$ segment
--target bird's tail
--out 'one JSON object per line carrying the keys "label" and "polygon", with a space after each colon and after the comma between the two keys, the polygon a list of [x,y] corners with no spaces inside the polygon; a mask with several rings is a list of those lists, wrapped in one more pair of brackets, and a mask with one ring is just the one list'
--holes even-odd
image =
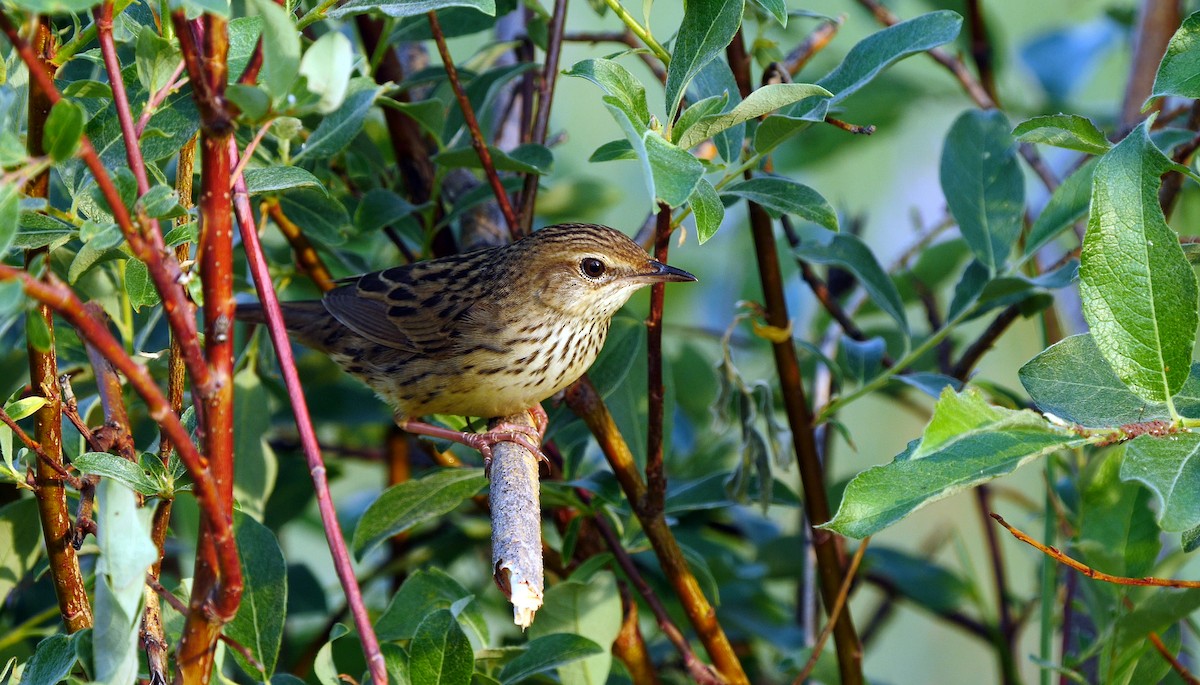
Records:
{"label": "bird's tail", "polygon": [[[330,333],[330,327],[340,326],[320,301],[299,301],[295,302],[281,303],[281,307],[285,326],[294,339],[310,347],[323,350],[327,345],[324,341]],[[235,314],[236,319],[247,323],[266,324],[265,311],[260,303],[238,304]]]}

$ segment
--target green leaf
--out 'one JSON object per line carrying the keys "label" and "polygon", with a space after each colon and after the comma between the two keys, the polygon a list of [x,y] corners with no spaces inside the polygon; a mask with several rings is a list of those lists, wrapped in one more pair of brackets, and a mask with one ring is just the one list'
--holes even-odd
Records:
{"label": "green leaf", "polygon": [[1134,577],[1147,575],[1153,568],[1161,549],[1160,537],[1149,504],[1150,494],[1146,489],[1130,483],[1121,483],[1120,476],[1122,459],[1120,450],[1109,450],[1094,456],[1088,463],[1079,483],[1080,495],[1078,533],[1073,545],[1089,566],[1109,574]]}
{"label": "green leaf", "polygon": [[857,236],[837,233],[816,227],[804,226],[797,229],[801,239],[794,252],[803,259],[823,264],[835,264],[850,271],[868,293],[875,304],[895,320],[903,332],[908,336],[908,328],[904,306],[893,282],[880,265],[872,252]]}
{"label": "green leaf", "polygon": [[376,630],[380,641],[399,641],[412,639],[422,619],[436,610],[458,607],[456,617],[470,637],[472,633],[481,647],[488,644],[489,629],[478,601],[470,601],[464,605],[461,600],[474,596],[452,577],[437,568],[419,569],[407,578],[383,614],[376,622]]}
{"label": "green leaf", "polygon": [[158,493],[158,484],[152,479],[147,476],[140,466],[124,458],[111,453],[87,452],[72,460],[73,465],[84,473],[101,475],[115,480],[131,488],[140,494],[148,496]]}
{"label": "green leaf", "polygon": [[1089,118],[1072,114],[1059,114],[1035,117],[1021,123],[1012,131],[1012,135],[1019,141],[1031,143],[1039,143],[1100,156],[1113,146]]}
{"label": "green leaf", "polygon": [[762,206],[775,218],[785,214],[793,214],[836,232],[838,228],[837,215],[829,204],[818,192],[807,186],[783,177],[759,176],[748,180],[738,182],[725,187],[720,193],[724,196],[734,196],[754,202]]}
{"label": "green leaf", "polygon": [[1175,95],[1187,98],[1200,98],[1200,13],[1194,13],[1185,19],[1173,36],[1161,61],[1147,106],[1152,99],[1160,96]]}
{"label": "green leaf", "polygon": [[409,674],[412,682],[433,685],[466,685],[470,683],[474,665],[474,655],[467,637],[450,611],[442,608],[426,616],[419,626],[410,646]]}
{"label": "green leaf", "polygon": [[6,254],[16,239],[20,214],[20,194],[18,185],[0,181],[0,259]]}
{"label": "green leaf", "polygon": [[64,681],[70,673],[77,660],[74,640],[68,635],[59,633],[50,636],[39,642],[33,654],[25,665],[20,681],[24,685],[52,685]]}
{"label": "green leaf", "polygon": [[676,36],[668,68],[665,89],[666,110],[669,120],[673,120],[677,109],[688,85],[700,70],[709,62],[716,58],[731,42],[741,24],[744,4],[742,0],[691,0],[684,5],[684,15]]}
{"label": "green leaf", "polygon": [[1165,438],[1143,435],[1128,443],[1120,474],[1123,480],[1135,480],[1144,484],[1153,492],[1158,502],[1158,522],[1162,530],[1169,532],[1183,532],[1200,525],[1200,499],[1194,496],[1200,486],[1200,434],[1182,433]]}
{"label": "green leaf", "polygon": [[923,506],[1011,472],[1033,459],[1060,449],[1080,446],[1085,440],[1065,429],[1051,424],[1032,411],[1016,411],[988,405],[974,389],[957,395],[947,388],[936,405],[934,415],[922,438],[913,443],[890,464],[872,467],[858,474],[847,487],[836,516],[822,527],[850,537],[861,538],[886,528]]}
{"label": "green leaf", "polygon": [[1090,206],[1093,176],[1095,169],[1095,161],[1089,161],[1065,179],[1054,191],[1030,229],[1025,246],[1025,254],[1032,254],[1065,230],[1084,218]]}
{"label": "green leaf", "polygon": [[329,632],[329,640],[320,648],[313,664],[313,671],[318,681],[324,685],[344,685],[344,681],[339,678],[339,670],[334,662],[333,655],[333,643],[337,640],[346,635],[349,631],[346,626],[337,622]]}
{"label": "green leaf", "polygon": [[934,613],[945,613],[954,611],[973,598],[973,589],[969,583],[953,572],[931,560],[904,552],[871,544],[863,559],[864,570],[882,574],[894,585],[901,596]]}
{"label": "green leaf", "polygon": [[1146,401],[1162,402],[1177,393],[1189,375],[1197,325],[1197,283],[1195,273],[1183,254],[1176,233],[1168,227],[1158,201],[1159,177],[1174,166],[1149,140],[1144,123],[1099,160],[1094,177],[1091,213],[1081,255],[1080,276],[1083,313],[1100,350],[1122,381]]}
{"label": "green leaf", "polygon": [[[1125,424],[1157,420],[1168,420],[1172,418],[1165,402],[1148,402],[1135,394],[1119,379],[1101,353],[1093,337],[1088,333],[1069,337],[1051,346],[1024,365],[1019,373],[1022,384],[1040,410],[1051,413],[1067,421],[1094,428],[1115,427]],[[1194,365],[1186,383],[1174,399],[1177,411],[1186,416],[1200,418],[1200,364]]]}
{"label": "green leaf", "polygon": [[[18,231],[11,245],[23,249],[34,249],[63,242],[78,235],[78,230],[72,225],[55,218],[31,211],[20,211]],[[5,228],[12,226],[5,214],[8,210],[5,202],[7,185],[0,183],[0,245],[4,242]]]}
{"label": "green leaf", "polygon": [[326,186],[308,170],[293,166],[276,166],[258,169],[246,169],[243,173],[248,192],[251,196],[266,194],[273,194],[292,189],[301,188],[316,188],[328,195]]}
{"label": "green leaf", "polygon": [[1016,154],[1016,145],[1009,132],[1010,127],[1004,115],[998,111],[969,110],[959,117],[952,126],[947,136],[940,167],[941,184],[951,213],[958,223],[962,234],[990,275],[994,275],[1002,269],[1022,228],[1024,205],[1024,179]]}
{"label": "green leaf", "polygon": [[306,236],[315,241],[327,246],[336,246],[345,242],[345,234],[351,226],[349,217],[344,206],[325,192],[302,188],[279,196],[280,205],[287,216],[296,224],[303,227]]}
{"label": "green leaf", "polygon": [[360,232],[368,233],[380,230],[385,227],[399,224],[417,212],[416,207],[399,195],[389,190],[376,188],[368,192],[361,200],[355,210],[354,219],[354,224]]}
{"label": "green leaf", "polygon": [[830,92],[818,85],[788,83],[790,84],[769,84],[754,91],[744,100],[728,112],[705,116],[678,136],[678,147],[689,149],[723,131],[736,125],[759,117],[808,97],[833,97]]}
{"label": "green leaf", "polygon": [[[324,117],[305,142],[301,150],[294,156],[293,161],[297,162],[305,158],[322,159],[342,151],[359,132],[381,89],[370,78],[355,78],[350,83],[347,96],[341,107]],[[270,2],[270,0],[256,0],[262,2]]]}
{"label": "green leaf", "polygon": [[259,74],[259,82],[272,97],[277,101],[287,95],[296,79],[301,56],[301,42],[294,18],[284,7],[269,0],[249,0],[248,7],[251,14],[261,16],[263,20],[262,41],[263,64]]}
{"label": "green leaf", "polygon": [[[614,576],[610,573],[598,573],[585,583],[572,580],[554,585],[546,591],[543,606],[538,612],[537,621],[529,628],[529,636],[533,641],[556,633],[578,635],[599,645],[612,645],[620,631],[622,614],[620,596]],[[559,681],[566,683],[603,683],[607,681],[612,662],[611,652],[604,652],[558,667]]]}
{"label": "green leaf", "polygon": [[55,162],[61,162],[71,158],[78,149],[83,132],[86,116],[83,108],[71,101],[63,99],[54,105],[45,123],[42,144],[44,150]]}
{"label": "green leaf", "polygon": [[386,16],[400,18],[422,15],[428,12],[451,7],[463,7],[477,10],[488,16],[496,16],[495,0],[352,0],[328,12],[329,18],[336,18],[373,11],[378,11]]}
{"label": "green leaf", "polygon": [[[138,34],[135,50],[135,62],[138,79],[144,89],[150,93],[154,93],[169,85],[169,81],[180,61],[180,57],[173,44],[156,33],[151,25],[143,25]],[[112,97],[110,88],[108,97]]]}
{"label": "green leaf", "polygon": [[385,539],[409,529],[420,522],[452,511],[464,501],[478,493],[487,483],[481,469],[452,469],[433,472],[426,476],[399,484],[388,489],[364,512],[355,530],[353,546],[360,558]]}
{"label": "green leaf", "polygon": [[18,500],[0,508],[0,602],[5,602],[14,589],[34,567],[42,553],[41,532],[37,502],[32,498]]}
{"label": "green leaf", "polygon": [[[489,144],[488,148],[494,168],[500,171],[508,171],[544,175],[550,173],[553,167],[553,154],[547,147],[536,144],[525,144],[506,152]],[[434,160],[438,165],[449,168],[460,167],[482,169],[482,163],[477,153],[471,144],[443,151],[435,156]]]}
{"label": "green leaf", "polygon": [[755,139],[756,150],[761,153],[768,151],[807,126],[807,122],[822,121],[831,107],[836,106],[871,81],[886,68],[905,57],[926,51],[954,40],[961,29],[962,17],[948,9],[928,13],[886,28],[867,37],[855,45],[836,68],[817,83],[834,95],[828,99],[815,98],[798,103],[784,113],[768,117],[759,127]]}
{"label": "green leaf", "polygon": [[158,551],[150,536],[150,519],[154,509],[139,507],[133,491],[116,479],[105,478],[97,487],[97,543],[100,550],[95,586],[95,627],[93,631],[94,674],[96,682],[115,683],[132,683],[138,672],[138,634],[146,571],[158,558]]}
{"label": "green leaf", "polygon": [[[687,131],[705,117],[716,115],[724,111],[730,99],[730,92],[723,91],[718,94],[703,98],[687,107],[683,110],[672,128],[673,141],[677,144]],[[706,80],[699,76],[698,81],[693,90],[699,90],[701,86],[707,86]]]}
{"label": "green leaf", "polygon": [[787,24],[788,14],[787,6],[785,0],[752,0],[752,2],[768,13],[779,23],[781,28],[786,28]]}
{"label": "green leaf", "polygon": [[155,185],[139,198],[137,202],[148,216],[159,219],[171,219],[187,215],[187,210],[180,205],[177,192],[171,187],[166,185]]}
{"label": "green leaf", "polygon": [[353,68],[354,56],[352,47],[348,39],[336,30],[323,35],[305,52],[298,69],[299,74],[305,78],[308,92],[321,96],[315,110],[322,114],[327,114],[339,108],[344,101]]}
{"label": "green leaf", "polygon": [[511,685],[537,674],[547,672],[580,659],[603,653],[605,650],[593,641],[579,635],[560,633],[545,636],[529,642],[524,653],[507,663],[499,674],[499,679],[503,685]]}
{"label": "green leaf", "polygon": [[5,406],[5,410],[11,419],[18,421],[31,416],[47,404],[46,398],[39,396],[29,396],[9,403]]}
{"label": "green leaf", "polygon": [[725,211],[724,206],[717,192],[711,183],[702,177],[698,182],[689,202],[693,212],[697,227],[698,240],[699,244],[703,244],[715,234],[722,224]]}
{"label": "green leaf", "polygon": [[688,201],[704,173],[704,165],[688,151],[675,146],[668,142],[656,131],[648,131],[644,137],[645,149],[654,180],[656,199],[666,203],[673,208],[681,206]]}
{"label": "green leaf", "polygon": [[275,487],[279,468],[277,457],[265,439],[270,429],[269,396],[252,365],[237,373],[234,378],[235,407],[234,428],[236,455],[234,482],[234,493],[242,512],[259,521],[263,520],[266,505]]}
{"label": "green leaf", "polygon": [[286,615],[287,593],[287,565],[274,533],[251,517],[235,511],[234,529],[243,571],[245,589],[236,616],[226,627],[226,635],[247,648],[262,666],[261,670],[255,667],[236,649],[233,654],[241,667],[257,681],[268,680],[276,667]]}
{"label": "green leaf", "polygon": [[606,108],[625,133],[633,151],[642,168],[643,174],[643,180],[647,189],[651,205],[648,211],[656,211],[654,200],[658,196],[655,184],[655,175],[651,166],[644,137],[645,129],[637,126],[621,106],[617,98],[611,95],[604,95],[602,100]]}
{"label": "green leaf", "polygon": [[637,159],[637,155],[629,141],[625,139],[620,139],[607,142],[596,149],[589,158],[588,162],[600,162],[622,160],[632,160]]}
{"label": "green leaf", "polygon": [[135,311],[140,311],[141,307],[157,305],[160,301],[158,292],[151,278],[146,264],[137,258],[131,258],[126,261],[125,270],[125,288],[131,305]]}
{"label": "green leaf", "polygon": [[611,104],[623,111],[640,132],[649,126],[650,118],[645,89],[638,79],[623,66],[612,60],[600,58],[581,60],[563,75],[580,77],[591,81],[603,89],[605,93],[615,99]]}

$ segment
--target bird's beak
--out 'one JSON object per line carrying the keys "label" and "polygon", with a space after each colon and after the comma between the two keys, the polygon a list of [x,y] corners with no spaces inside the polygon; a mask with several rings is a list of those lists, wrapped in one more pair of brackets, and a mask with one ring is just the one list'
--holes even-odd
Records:
{"label": "bird's beak", "polygon": [[648,261],[647,270],[634,276],[635,279],[641,281],[649,283],[664,282],[688,282],[697,280],[695,276],[681,269],[667,265],[652,259]]}

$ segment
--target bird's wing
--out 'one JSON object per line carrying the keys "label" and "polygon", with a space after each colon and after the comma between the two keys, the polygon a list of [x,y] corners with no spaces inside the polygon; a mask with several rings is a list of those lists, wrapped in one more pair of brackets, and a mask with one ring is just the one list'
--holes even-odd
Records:
{"label": "bird's wing", "polygon": [[360,335],[382,345],[418,354],[433,355],[457,345],[468,312],[478,299],[479,289],[468,287],[470,281],[478,281],[480,269],[487,265],[469,255],[398,267],[364,275],[326,293],[323,302],[330,314]]}

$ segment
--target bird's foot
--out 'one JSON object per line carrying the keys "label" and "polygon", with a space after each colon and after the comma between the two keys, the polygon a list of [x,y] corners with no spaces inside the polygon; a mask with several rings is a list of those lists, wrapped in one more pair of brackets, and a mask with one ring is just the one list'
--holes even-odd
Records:
{"label": "bird's foot", "polygon": [[[539,408],[531,411],[535,427],[512,423],[500,423],[483,433],[454,430],[399,416],[395,417],[396,424],[403,430],[414,434],[443,439],[467,446],[480,452],[484,459],[485,473],[490,476],[490,467],[493,456],[493,446],[499,443],[506,442],[514,443],[526,449],[547,465],[551,463],[539,446],[546,427],[545,413]],[[539,421],[538,412],[543,416]]]}

